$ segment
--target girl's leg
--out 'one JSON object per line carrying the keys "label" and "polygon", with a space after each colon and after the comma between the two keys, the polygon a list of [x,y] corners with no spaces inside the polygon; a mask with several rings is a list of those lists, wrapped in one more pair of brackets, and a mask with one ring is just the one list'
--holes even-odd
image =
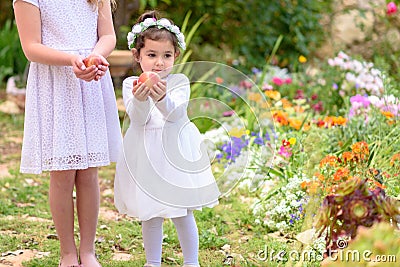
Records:
{"label": "girl's leg", "polygon": [[71,170],[69,171],[54,171],[50,172],[50,185],[49,196],[50,208],[55,227],[60,241],[60,253],[62,266],[78,265],[78,259],[74,236],[74,214],[73,191],[75,180],[76,170]]}
{"label": "girl's leg", "polygon": [[80,245],[79,252],[82,265],[86,267],[96,267],[101,266],[96,259],[95,250],[95,241],[99,210],[100,198],[100,193],[97,173],[97,168],[90,168],[83,170],[78,170],[76,177],[76,197],[78,217],[80,232]]}
{"label": "girl's leg", "polygon": [[143,240],[146,257],[146,261],[147,261],[145,266],[161,266],[162,243],[163,235],[163,227],[162,229],[164,218],[157,217],[146,221],[142,221],[142,230]]}
{"label": "girl's leg", "polygon": [[193,266],[198,266],[199,264],[198,260],[199,240],[198,231],[195,219],[192,211],[188,210],[188,214],[184,217],[172,218],[172,220],[176,228],[184,259],[184,265]]}

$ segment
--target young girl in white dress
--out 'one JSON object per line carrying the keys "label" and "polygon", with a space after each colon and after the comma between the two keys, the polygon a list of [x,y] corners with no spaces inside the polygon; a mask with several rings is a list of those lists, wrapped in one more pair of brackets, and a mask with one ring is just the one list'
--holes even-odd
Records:
{"label": "young girl in white dress", "polygon": [[[82,0],[76,1],[54,0],[13,0],[14,11],[22,47],[27,58],[31,61],[27,83],[24,131],[20,170],[23,173],[39,174],[43,171],[50,171],[50,184],[49,195],[50,209],[60,244],[60,267],[79,265],[79,258],[84,267],[101,267],[96,258],[94,245],[99,208],[100,197],[97,171],[98,167],[109,165],[111,161],[116,161],[122,138],[114,90],[106,58],[114,49],[116,42],[112,18],[111,6],[114,0]],[[74,207],[73,192],[76,187],[76,202],[80,235],[79,249],[77,249],[74,237]],[[101,57],[101,63],[86,68],[82,60],[90,55],[95,55]]]}
{"label": "young girl in white dress", "polygon": [[171,74],[176,57],[180,54],[179,47],[185,49],[184,37],[178,27],[165,18],[158,20],[154,11],[141,15],[128,36],[128,43],[135,59],[139,64],[143,72],[157,72],[162,79],[152,86],[138,81],[138,77],[127,77],[123,83],[123,98],[130,121],[130,125],[125,135],[122,150],[116,166],[115,189],[115,204],[120,213],[135,217],[142,221],[142,230],[146,259],[146,266],[161,266],[163,232],[162,227],[164,218],[171,218],[176,228],[184,259],[184,266],[199,266],[198,256],[199,238],[193,210],[216,205],[220,194],[210,167],[210,161],[205,150],[201,147],[202,137],[195,125],[191,123],[187,115],[187,108],[190,95],[190,82],[184,74]]}

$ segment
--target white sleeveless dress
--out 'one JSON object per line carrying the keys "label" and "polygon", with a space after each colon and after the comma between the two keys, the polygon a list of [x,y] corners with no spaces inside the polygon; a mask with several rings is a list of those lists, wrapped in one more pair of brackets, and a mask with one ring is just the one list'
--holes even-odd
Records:
{"label": "white sleeveless dress", "polygon": [[202,145],[202,137],[198,129],[187,117],[187,108],[190,95],[190,84],[188,78],[182,74],[171,74],[166,77],[167,85],[167,96],[156,104],[150,98],[143,102],[137,100],[132,94],[133,82],[138,77],[129,77],[123,81],[123,98],[130,121],[129,127],[124,137],[123,145],[117,162],[114,186],[114,196],[115,204],[120,213],[135,217],[143,221],[156,217],[170,218],[186,216],[188,209],[200,209],[204,207],[211,207],[217,204],[220,193],[211,169],[210,162],[206,149]]}
{"label": "white sleeveless dress", "polygon": [[[20,171],[24,173],[31,173],[38,174],[44,171],[79,169],[109,165],[111,161],[116,161],[122,138],[114,90],[111,77],[109,72],[98,81],[87,82],[76,78],[71,66],[52,66],[31,62],[29,70],[26,93],[25,122]],[[97,24],[98,12],[85,0],[21,0],[29,3],[39,8],[42,26],[42,43],[52,48],[85,57],[90,54],[97,41]]]}

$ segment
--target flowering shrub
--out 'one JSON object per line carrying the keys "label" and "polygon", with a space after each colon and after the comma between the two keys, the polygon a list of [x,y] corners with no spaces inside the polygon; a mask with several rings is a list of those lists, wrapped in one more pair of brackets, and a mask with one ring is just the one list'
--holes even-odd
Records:
{"label": "flowering shrub", "polygon": [[[344,72],[343,74],[345,78],[341,81],[337,88],[341,96],[346,96],[358,94],[364,95],[365,94],[379,96],[383,94],[384,90],[383,84],[382,75],[381,71],[375,68],[373,63],[369,62],[363,62],[353,59],[349,56],[343,52],[340,52],[337,57],[328,60],[328,64],[333,67],[335,67]],[[336,88],[335,83],[333,88]]]}
{"label": "flowering shrub", "polygon": [[304,179],[304,177],[295,176],[289,179],[286,185],[273,187],[273,189],[262,192],[259,201],[255,202],[252,208],[254,214],[257,218],[256,223],[260,223],[266,226],[268,230],[273,231],[279,230],[285,232],[296,229],[301,226],[304,219],[305,209],[307,202],[307,193],[303,190],[299,190],[300,186]]}
{"label": "flowering shrub", "polygon": [[390,175],[386,172],[368,166],[370,157],[370,152],[367,143],[363,141],[352,144],[351,147],[351,151],[344,151],[340,156],[332,155],[328,155],[321,160],[319,164],[319,171],[314,176],[312,180],[304,181],[301,185],[302,188],[307,190],[308,193],[314,194],[321,190],[323,195],[332,193],[336,193],[340,185],[345,182],[354,178],[365,179],[368,183],[370,188],[377,188],[375,187],[386,188],[383,184]]}
{"label": "flowering shrub", "polygon": [[369,120],[369,116],[371,116],[371,109],[374,108],[378,109],[384,117],[386,117],[388,123],[393,123],[393,120],[397,119],[400,115],[400,100],[392,95],[385,95],[380,98],[376,96],[365,96],[358,95],[350,97],[350,101],[351,105],[349,113],[349,118],[356,116],[362,116],[367,123]]}
{"label": "flowering shrub", "polygon": [[[224,173],[224,178],[219,180],[219,187],[224,189],[236,186],[249,188],[253,199],[252,212],[256,219],[255,223],[265,227],[266,231],[281,231],[285,233],[293,233],[305,227],[311,227],[311,220],[319,231],[314,240],[324,240],[326,249],[335,249],[336,241],[342,238],[353,239],[359,226],[369,227],[378,222],[397,218],[399,211],[396,203],[391,197],[400,195],[400,186],[398,182],[400,171],[400,142],[399,97],[392,79],[387,80],[372,63],[355,60],[343,53],[339,53],[338,57],[330,60],[325,73],[311,77],[315,80],[289,74],[286,70],[272,68],[264,74],[254,69],[252,75],[256,82],[242,80],[236,85],[243,98],[243,103],[236,102],[235,110],[246,123],[242,124],[235,122],[234,113],[224,117],[225,131],[218,129],[205,133],[213,136],[216,146],[213,167],[217,172]],[[245,112],[240,113],[244,102],[258,117],[259,129],[250,128]],[[309,244],[311,248],[319,253],[322,251],[319,243]]]}

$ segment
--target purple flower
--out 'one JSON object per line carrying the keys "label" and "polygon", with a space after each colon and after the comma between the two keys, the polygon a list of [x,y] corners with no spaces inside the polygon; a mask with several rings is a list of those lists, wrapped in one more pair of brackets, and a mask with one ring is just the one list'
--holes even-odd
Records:
{"label": "purple flower", "polygon": [[262,72],[258,69],[259,68],[254,67],[250,70],[255,74]]}
{"label": "purple flower", "polygon": [[222,151],[225,156],[226,159],[229,160],[235,161],[235,160],[241,153],[242,149],[248,145],[248,140],[243,139],[245,138],[232,137],[231,140],[221,145],[219,149]]}
{"label": "purple flower", "polygon": [[350,98],[350,102],[353,104],[354,103],[358,103],[362,104],[365,108],[369,107],[370,103],[370,102],[367,96],[363,96],[356,94],[358,95],[353,96]]}

